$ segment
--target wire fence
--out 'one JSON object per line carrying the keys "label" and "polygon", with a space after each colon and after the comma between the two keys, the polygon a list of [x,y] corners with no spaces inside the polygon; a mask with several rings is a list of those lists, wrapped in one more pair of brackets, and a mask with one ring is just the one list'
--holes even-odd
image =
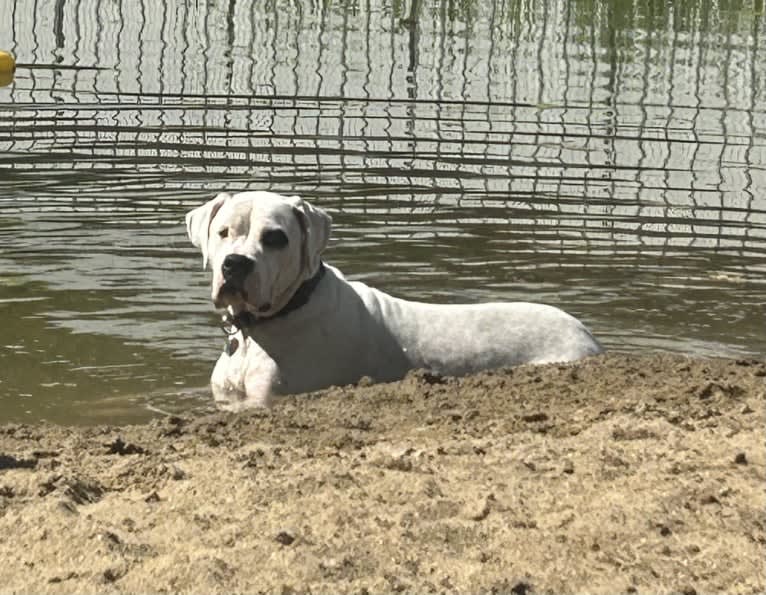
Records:
{"label": "wire fence", "polygon": [[[502,224],[532,251],[579,250],[608,257],[699,248],[740,257],[733,266],[752,279],[763,278],[766,249],[764,15],[748,3],[723,11],[717,3],[701,2],[668,7],[642,2],[439,2],[371,0],[352,3],[223,1],[207,2],[0,0],[0,14],[11,15],[0,27],[0,44],[37,69],[19,68],[14,86],[0,94],[0,207],[5,213],[55,210],[76,213],[177,214],[186,204],[223,187],[234,189],[258,185],[311,196],[341,215],[364,213],[379,235],[467,233],[475,226]],[[99,66],[104,70],[60,69],[45,65]]]}

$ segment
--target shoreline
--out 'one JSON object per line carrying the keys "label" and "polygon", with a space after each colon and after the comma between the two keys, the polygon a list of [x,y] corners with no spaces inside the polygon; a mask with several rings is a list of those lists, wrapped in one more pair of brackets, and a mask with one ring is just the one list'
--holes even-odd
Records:
{"label": "shoreline", "polygon": [[414,372],[398,383],[329,389],[309,396],[288,397],[274,408],[243,413],[169,417],[134,426],[63,427],[45,424],[0,425],[0,583],[7,592],[362,592],[477,592],[759,592],[766,588],[762,560],[766,551],[765,481],[766,365],[763,360],[706,359],[666,354],[607,354],[572,364],[523,367],[455,379]]}

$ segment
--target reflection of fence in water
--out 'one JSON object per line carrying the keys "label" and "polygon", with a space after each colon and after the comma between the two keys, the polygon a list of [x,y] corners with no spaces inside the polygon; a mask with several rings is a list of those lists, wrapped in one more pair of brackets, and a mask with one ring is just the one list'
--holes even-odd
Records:
{"label": "reflection of fence in water", "polygon": [[415,0],[396,11],[386,2],[374,1],[348,9],[305,3],[127,3],[0,0],[13,25],[0,40],[25,62],[94,64],[113,68],[102,72],[34,70],[19,74],[5,117],[11,123],[0,143],[14,159],[10,184],[31,187],[36,197],[26,208],[51,207],[53,198],[80,205],[84,194],[98,195],[100,206],[146,211],[178,209],[172,198],[224,187],[240,188],[256,183],[320,196],[340,212],[361,209],[386,213],[394,223],[413,213],[433,230],[478,221],[508,220],[540,251],[574,245],[586,250],[661,250],[699,246],[761,259],[766,251],[766,178],[763,173],[764,84],[757,66],[764,59],[763,19],[743,13],[734,24],[715,11],[676,15],[658,28],[639,14],[631,21],[605,3],[468,3],[468,13],[450,14],[447,2],[435,8]]}

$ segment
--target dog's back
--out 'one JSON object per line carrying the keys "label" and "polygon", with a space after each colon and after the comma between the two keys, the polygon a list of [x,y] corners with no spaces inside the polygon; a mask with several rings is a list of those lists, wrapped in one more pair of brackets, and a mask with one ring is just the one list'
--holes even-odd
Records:
{"label": "dog's back", "polygon": [[404,355],[409,369],[424,368],[446,375],[457,376],[488,369],[521,365],[572,361],[600,353],[604,350],[587,328],[578,320],[560,309],[547,305],[523,302],[444,305],[415,302],[399,299],[360,283],[352,283],[353,288],[363,299],[375,327],[384,329],[387,342],[393,337]]}

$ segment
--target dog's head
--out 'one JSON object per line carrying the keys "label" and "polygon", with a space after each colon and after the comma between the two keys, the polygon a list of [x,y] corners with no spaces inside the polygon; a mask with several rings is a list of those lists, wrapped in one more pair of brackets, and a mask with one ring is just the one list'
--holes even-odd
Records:
{"label": "dog's head", "polygon": [[313,207],[298,197],[286,197],[263,190],[233,194],[223,193],[186,214],[187,232],[193,244],[201,249],[204,268],[210,263],[213,271],[212,300],[217,308],[230,308],[234,314],[246,310],[260,317],[269,317],[280,311],[287,303],[301,284],[315,274],[319,266],[321,254],[326,247],[330,236],[331,217],[321,209]]}

